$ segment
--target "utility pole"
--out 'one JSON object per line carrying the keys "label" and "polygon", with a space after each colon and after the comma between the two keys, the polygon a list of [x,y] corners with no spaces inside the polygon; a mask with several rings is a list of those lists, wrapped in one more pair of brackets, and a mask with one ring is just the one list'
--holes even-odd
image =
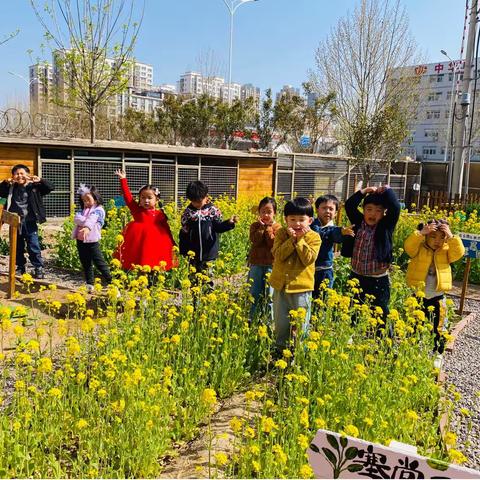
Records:
{"label": "utility pole", "polygon": [[465,160],[470,149],[470,145],[465,145],[467,126],[469,119],[469,108],[471,100],[472,74],[471,75],[472,67],[475,61],[475,43],[477,28],[477,14],[478,0],[472,0],[469,15],[469,26],[466,51],[464,73],[461,89],[460,106],[460,112],[455,113],[457,118],[455,132],[455,154],[452,175],[452,182],[451,191],[453,195],[462,195],[463,177]]}

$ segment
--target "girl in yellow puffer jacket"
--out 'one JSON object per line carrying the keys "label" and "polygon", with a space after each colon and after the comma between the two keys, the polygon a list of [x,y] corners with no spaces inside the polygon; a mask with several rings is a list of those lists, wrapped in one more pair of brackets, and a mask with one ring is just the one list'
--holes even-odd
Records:
{"label": "girl in yellow puffer jacket", "polygon": [[426,224],[420,224],[417,231],[413,232],[405,241],[404,246],[405,252],[411,257],[406,276],[407,284],[424,292],[423,308],[426,316],[432,318],[435,333],[434,350],[441,354],[444,349],[444,340],[441,333],[445,326],[445,293],[452,289],[452,274],[450,265],[463,257],[465,251],[461,238],[453,235],[446,220],[429,220]]}

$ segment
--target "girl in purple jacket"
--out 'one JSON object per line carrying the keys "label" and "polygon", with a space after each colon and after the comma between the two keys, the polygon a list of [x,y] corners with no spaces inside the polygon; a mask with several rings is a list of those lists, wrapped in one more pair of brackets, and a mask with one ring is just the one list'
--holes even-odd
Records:
{"label": "girl in purple jacket", "polygon": [[72,234],[72,238],[76,239],[79,256],[84,272],[86,283],[87,291],[91,293],[94,289],[94,272],[93,265],[95,265],[106,282],[110,283],[112,279],[108,265],[105,260],[100,248],[99,241],[101,237],[101,232],[105,219],[105,212],[102,206],[102,199],[95,186],[88,186],[81,183],[77,193],[79,196],[79,201],[82,211],[77,213],[74,218],[75,227]]}

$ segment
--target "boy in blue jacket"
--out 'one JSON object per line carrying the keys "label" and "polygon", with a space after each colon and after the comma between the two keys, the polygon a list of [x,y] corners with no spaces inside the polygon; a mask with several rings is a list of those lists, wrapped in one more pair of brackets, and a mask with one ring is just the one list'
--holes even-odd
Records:
{"label": "boy in blue jacket", "polygon": [[[345,210],[350,221],[354,226],[355,237],[346,239],[343,243],[341,252],[342,256],[351,258],[352,271],[350,277],[358,279],[361,292],[359,296],[360,301],[364,301],[367,295],[374,295],[373,305],[381,307],[384,321],[389,312],[390,286],[388,271],[393,259],[393,233],[399,218],[401,208],[394,191],[388,186],[376,187],[372,186],[357,191],[345,202]],[[358,208],[363,199],[363,213]]]}
{"label": "boy in blue jacket", "polygon": [[339,202],[336,196],[332,195],[324,195],[317,198],[315,202],[315,208],[317,213],[317,217],[311,225],[311,229],[320,235],[322,241],[319,253],[315,263],[315,282],[313,294],[313,298],[318,298],[320,293],[320,287],[324,280],[328,280],[328,288],[332,288],[334,281],[333,269],[334,249],[334,243],[342,243],[345,236],[355,236],[352,227],[338,227],[334,225],[334,220],[337,214]]}

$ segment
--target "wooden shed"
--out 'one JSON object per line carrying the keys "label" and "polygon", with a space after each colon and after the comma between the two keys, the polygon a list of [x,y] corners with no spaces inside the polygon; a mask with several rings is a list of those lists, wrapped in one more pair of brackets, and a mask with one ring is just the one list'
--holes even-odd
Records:
{"label": "wooden shed", "polygon": [[149,183],[159,187],[163,202],[181,201],[188,183],[193,180],[201,180],[208,185],[212,197],[227,194],[234,197],[243,196],[256,197],[275,193],[276,160],[272,155],[229,150],[111,141],[99,141],[93,144],[81,139],[59,140],[32,138],[0,137],[0,179],[9,178],[12,165],[19,163],[27,164],[34,173],[51,180],[56,190],[45,198],[48,216],[67,217],[75,200],[75,191],[80,183],[95,184],[107,201],[120,195],[119,182],[113,171],[119,168],[125,169],[133,192],[142,186]]}

